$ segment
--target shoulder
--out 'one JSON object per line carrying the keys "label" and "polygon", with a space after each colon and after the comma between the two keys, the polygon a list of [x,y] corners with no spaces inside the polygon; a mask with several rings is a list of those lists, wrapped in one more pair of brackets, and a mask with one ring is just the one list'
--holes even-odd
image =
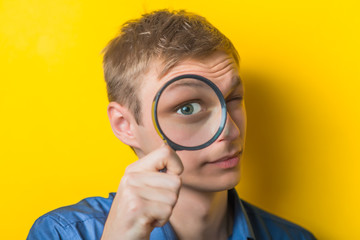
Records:
{"label": "shoulder", "polygon": [[272,240],[273,239],[309,240],[317,239],[309,231],[302,227],[296,224],[275,215],[261,209],[245,201],[241,200],[244,206],[246,212],[252,225],[255,235],[260,235],[259,239],[269,239],[263,236],[271,236]]}
{"label": "shoulder", "polygon": [[104,225],[114,197],[115,193],[110,193],[109,198],[95,197],[87,198],[73,205],[62,207],[47,213],[36,220],[31,229],[28,236],[27,240],[38,239],[93,239],[100,238],[103,230]]}

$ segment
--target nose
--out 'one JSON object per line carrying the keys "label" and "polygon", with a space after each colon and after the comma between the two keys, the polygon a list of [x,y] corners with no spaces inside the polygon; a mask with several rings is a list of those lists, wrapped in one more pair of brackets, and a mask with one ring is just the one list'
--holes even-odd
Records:
{"label": "nose", "polygon": [[227,114],[227,118],[224,129],[218,139],[218,141],[232,141],[236,139],[240,136],[240,130],[231,117],[231,116],[228,112]]}

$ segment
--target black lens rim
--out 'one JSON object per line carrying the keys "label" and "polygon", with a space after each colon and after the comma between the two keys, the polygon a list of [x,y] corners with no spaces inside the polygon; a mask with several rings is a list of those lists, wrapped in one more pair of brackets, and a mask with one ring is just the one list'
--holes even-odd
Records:
{"label": "black lens rim", "polygon": [[[202,149],[207,147],[210,145],[219,137],[223,130],[224,130],[227,118],[227,114],[226,103],[221,91],[213,82],[206,78],[202,76],[194,74],[185,74],[176,77],[170,80],[162,86],[155,96],[153,101],[152,108],[152,117],[155,128],[159,135],[163,140],[166,143],[173,149],[176,151],[185,150],[193,151]],[[217,131],[211,139],[201,145],[189,147],[190,146],[183,146],[176,143],[170,140],[165,134],[161,128],[158,119],[157,111],[158,103],[161,95],[166,88],[171,84],[176,81],[178,81],[185,78],[193,78],[199,80],[203,82],[212,88],[216,94],[220,102],[221,106],[221,119],[219,127]]]}

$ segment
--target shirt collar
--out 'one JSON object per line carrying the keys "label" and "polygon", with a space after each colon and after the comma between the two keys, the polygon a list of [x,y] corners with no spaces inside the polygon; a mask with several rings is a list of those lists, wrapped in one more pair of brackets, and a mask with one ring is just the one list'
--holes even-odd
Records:
{"label": "shirt collar", "polygon": [[[238,195],[235,189],[228,190],[228,200],[229,206],[233,208],[234,214],[234,220],[233,231],[232,235],[227,240],[255,240],[255,236],[248,216],[243,205],[241,200]],[[168,240],[177,240],[176,235],[170,223],[168,221],[164,226],[155,228],[152,232],[150,236],[150,240],[157,240],[161,239]]]}
{"label": "shirt collar", "polygon": [[229,240],[237,239],[246,240],[255,240],[255,236],[248,216],[244,207],[241,199],[239,198],[237,193],[235,189],[231,189],[228,193],[228,197],[229,205],[232,206],[234,213],[234,219],[233,232],[231,236],[230,235]]}

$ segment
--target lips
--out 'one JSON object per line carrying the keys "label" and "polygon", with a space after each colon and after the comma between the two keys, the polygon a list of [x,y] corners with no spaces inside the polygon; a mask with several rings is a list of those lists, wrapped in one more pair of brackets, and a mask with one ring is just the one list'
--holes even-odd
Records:
{"label": "lips", "polygon": [[243,151],[239,151],[234,154],[230,154],[215,161],[208,163],[214,165],[218,167],[226,169],[236,167],[238,164],[240,160],[240,155],[242,152]]}

